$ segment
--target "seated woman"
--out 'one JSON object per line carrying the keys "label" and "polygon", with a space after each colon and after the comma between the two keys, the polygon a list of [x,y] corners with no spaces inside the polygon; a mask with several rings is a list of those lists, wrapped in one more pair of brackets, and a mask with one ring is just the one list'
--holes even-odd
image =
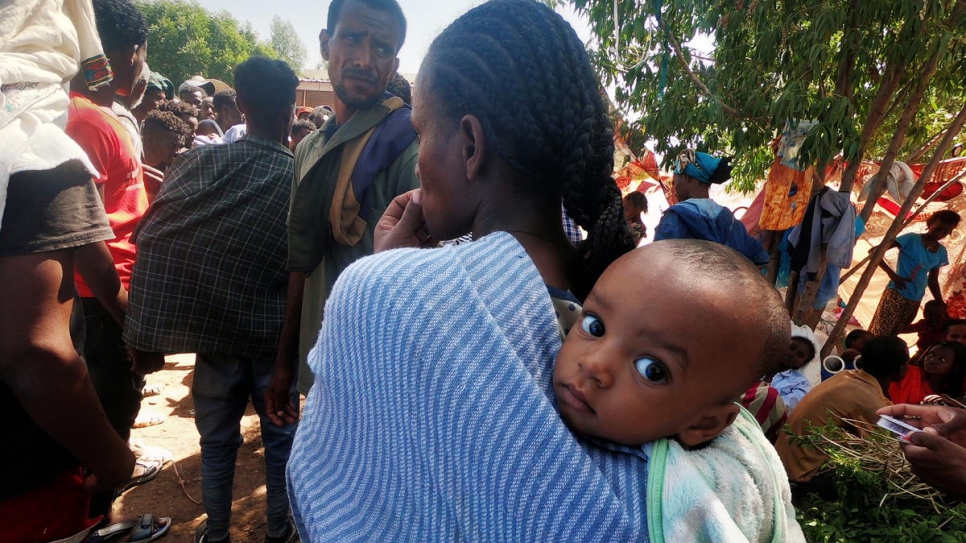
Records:
{"label": "seated woman", "polygon": [[889,388],[889,396],[893,403],[919,404],[929,395],[944,395],[957,400],[963,396],[963,384],[966,377],[966,347],[957,342],[945,341],[934,345],[927,350],[920,359],[920,366],[909,364],[902,379],[891,384]]}
{"label": "seated woman", "polygon": [[691,238],[705,240],[723,244],[741,253],[758,266],[768,265],[769,254],[759,242],[750,236],[742,223],[736,220],[730,210],[714,202],[709,196],[710,185],[723,183],[730,179],[732,169],[727,158],[719,158],[689,149],[681,153],[675,163],[673,185],[678,202],[665,212],[654,233],[654,240]]}

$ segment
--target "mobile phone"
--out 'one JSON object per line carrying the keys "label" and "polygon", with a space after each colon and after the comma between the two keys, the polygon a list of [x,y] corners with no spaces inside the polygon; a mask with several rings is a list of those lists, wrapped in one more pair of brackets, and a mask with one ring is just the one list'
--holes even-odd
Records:
{"label": "mobile phone", "polygon": [[921,431],[921,430],[898,419],[885,415],[880,415],[877,425],[895,434],[904,440],[908,440],[908,435],[912,433]]}

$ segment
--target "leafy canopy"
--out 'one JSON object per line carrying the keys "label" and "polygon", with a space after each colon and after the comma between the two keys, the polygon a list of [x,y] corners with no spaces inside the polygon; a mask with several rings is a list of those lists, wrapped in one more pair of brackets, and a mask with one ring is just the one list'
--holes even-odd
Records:
{"label": "leafy canopy", "polygon": [[[614,88],[618,106],[625,112],[640,112],[639,128],[657,141],[656,149],[672,159],[684,146],[735,155],[737,189],[750,190],[770,164],[773,155],[769,145],[788,120],[819,120],[802,147],[805,164],[825,164],[841,152],[849,162],[865,156],[876,160],[883,155],[907,101],[930,55],[939,50],[939,65],[918,113],[906,132],[899,158],[909,155],[948,124],[962,100],[962,75],[966,66],[966,3],[961,0],[895,0],[884,2],[853,0],[807,0],[790,3],[772,0],[570,0],[577,9],[589,16],[596,43],[596,60],[604,83]],[[899,81],[883,105],[885,117],[868,138],[862,138],[863,127],[875,109],[875,97],[893,73]],[[713,42],[712,50],[704,53],[694,45],[702,39]]]}
{"label": "leafy canopy", "polygon": [[291,64],[296,59],[299,63],[291,66],[298,73],[304,58],[304,43],[302,45],[303,57],[299,58],[292,53],[297,51],[297,46],[290,35],[285,37],[288,45],[284,56],[275,46],[275,28],[277,19],[280,28],[291,29],[291,24],[283,21],[276,16],[272,23],[273,37],[271,42],[260,41],[249,23],[240,23],[227,11],[212,13],[200,6],[196,1],[172,0],[143,0],[136,3],[144,15],[149,26],[148,49],[148,62],[152,70],[161,73],[176,85],[195,74],[220,79],[232,85],[234,67],[252,56],[258,55],[285,60]]}

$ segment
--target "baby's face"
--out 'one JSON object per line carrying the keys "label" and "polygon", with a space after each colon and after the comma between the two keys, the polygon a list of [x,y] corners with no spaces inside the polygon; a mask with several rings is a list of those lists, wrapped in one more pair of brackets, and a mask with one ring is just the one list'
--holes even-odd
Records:
{"label": "baby's face", "polygon": [[791,340],[789,349],[784,360],[784,367],[791,369],[798,369],[804,366],[811,360],[813,347],[807,339],[796,337]]}
{"label": "baby's face", "polygon": [[634,446],[677,435],[701,422],[711,407],[727,404],[754,380],[763,344],[761,334],[742,326],[742,314],[753,309],[742,307],[737,296],[713,284],[703,288],[690,286],[687,278],[677,277],[669,258],[651,251],[645,262],[619,260],[606,271],[587,298],[581,319],[570,331],[556,361],[553,385],[562,418],[575,432]]}

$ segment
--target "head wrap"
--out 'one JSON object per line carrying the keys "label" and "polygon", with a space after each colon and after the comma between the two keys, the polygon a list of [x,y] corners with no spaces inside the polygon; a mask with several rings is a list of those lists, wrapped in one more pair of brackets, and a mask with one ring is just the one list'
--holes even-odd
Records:
{"label": "head wrap", "polygon": [[730,179],[731,168],[727,165],[730,159],[726,158],[722,159],[702,152],[697,152],[692,149],[687,149],[679,154],[674,167],[673,173],[679,175],[685,175],[693,178],[705,184],[717,184],[722,183]]}
{"label": "head wrap", "polygon": [[152,71],[149,75],[147,89],[152,89],[161,90],[168,101],[174,98],[174,87],[172,82],[160,74]]}

